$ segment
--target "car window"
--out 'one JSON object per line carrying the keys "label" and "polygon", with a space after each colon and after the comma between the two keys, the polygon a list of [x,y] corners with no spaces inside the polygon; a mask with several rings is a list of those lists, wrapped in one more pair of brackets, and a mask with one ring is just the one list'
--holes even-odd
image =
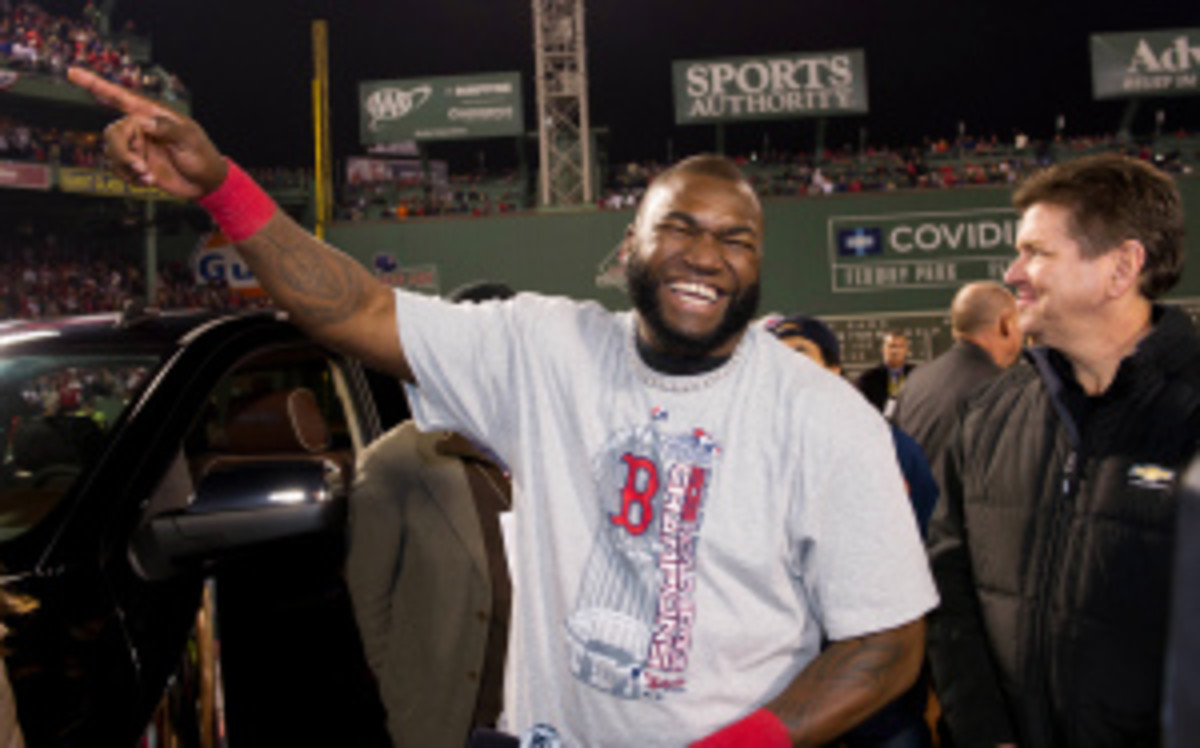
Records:
{"label": "car window", "polygon": [[[302,346],[297,348],[260,353],[244,360],[221,379],[211,392],[185,439],[185,457],[192,467],[193,478],[197,480],[211,459],[239,454],[301,453],[307,450],[344,454],[349,462],[354,449],[339,370],[317,348]],[[329,436],[324,445],[303,445],[303,434],[295,434],[287,395],[300,392],[312,393],[307,403],[315,402]]]}
{"label": "car window", "polygon": [[79,475],[96,459],[106,442],[106,435],[158,362],[157,356],[124,354],[104,355],[43,354],[14,357],[0,361],[0,497],[0,542],[19,536],[47,515],[68,494]]}
{"label": "car window", "polygon": [[[156,517],[184,510],[195,501],[206,478],[218,472],[264,462],[319,459],[348,486],[354,451],[342,372],[323,350],[306,344],[280,347],[247,355],[218,377],[214,377],[201,400],[189,407],[194,413],[183,434],[182,448],[142,506],[139,527],[145,530]],[[164,556],[157,542],[147,542],[140,531],[133,536],[131,558],[143,578],[162,580],[175,572],[174,562]],[[256,494],[236,491],[218,495],[222,511],[261,508]],[[215,511],[212,503],[201,511]]]}

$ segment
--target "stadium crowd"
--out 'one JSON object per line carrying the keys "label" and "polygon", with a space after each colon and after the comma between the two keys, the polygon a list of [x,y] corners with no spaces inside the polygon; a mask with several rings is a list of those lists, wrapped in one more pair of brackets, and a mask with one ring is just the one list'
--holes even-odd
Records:
{"label": "stadium crowd", "polygon": [[360,220],[393,218],[399,220],[439,215],[481,217],[528,209],[531,205],[520,183],[519,173],[514,170],[495,174],[482,173],[450,175],[444,183],[434,182],[428,185],[421,179],[404,179],[392,181],[349,181],[340,187],[337,213],[339,220]]}
{"label": "stadium crowd", "polygon": [[[1158,138],[1123,139],[1116,134],[1060,136],[1042,142],[1017,131],[1010,141],[964,135],[954,139],[928,138],[923,144],[898,148],[882,147],[824,149],[817,158],[814,153],[772,150],[735,157],[762,197],[819,197],[837,194],[954,188],[984,185],[1012,185],[1035,170],[1066,159],[1099,152],[1115,152],[1135,156],[1172,173],[1190,174],[1200,165],[1200,136],[1181,130]],[[451,175],[446,183],[409,178],[391,181],[360,181],[341,185],[337,214],[339,220],[380,220],[443,215],[483,217],[533,208],[533,190],[523,190],[517,171]],[[606,170],[596,208],[612,210],[633,209],[650,181],[668,165],[658,161],[619,163]]]}
{"label": "stadium crowd", "polygon": [[[110,34],[107,19],[94,3],[88,0],[80,20],[49,13],[33,2],[0,3],[0,68],[64,77],[67,67],[74,65],[88,68],[121,85],[167,99],[183,98],[187,93],[179,78],[156,64],[144,64],[134,59],[128,39],[119,39]],[[132,36],[134,28],[126,27],[124,37]]]}
{"label": "stadium crowd", "polygon": [[[1171,173],[1191,174],[1200,163],[1200,142],[1195,134],[1181,131],[1165,137],[1131,140],[1114,134],[1063,136],[1038,142],[1019,130],[1008,143],[994,136],[979,138],[965,134],[953,140],[927,138],[921,146],[824,149],[817,159],[812,153],[770,150],[736,158],[761,197],[817,197],[842,193],[885,192],[913,189],[939,189],[984,185],[1013,185],[1033,171],[1067,159],[1099,152],[1123,153],[1148,161]],[[632,162],[614,169],[597,206],[606,209],[628,209],[634,207],[648,183],[667,165],[656,162]]]}
{"label": "stadium crowd", "polygon": [[[121,310],[146,298],[146,281],[144,269],[128,252],[116,249],[89,249],[48,236],[36,250],[29,244],[14,244],[10,238],[0,238],[0,319],[33,319]],[[236,310],[258,305],[263,302],[232,290],[222,283],[198,283],[189,267],[184,262],[170,261],[157,268],[155,303],[160,308],[202,308]]]}
{"label": "stadium crowd", "polygon": [[[1101,152],[1114,152],[1134,156],[1175,174],[1192,174],[1200,164],[1200,135],[1183,131],[1160,137],[1131,140],[1112,134],[1059,137],[1049,141],[1035,141],[1018,132],[1011,143],[998,143],[996,138],[927,139],[922,145],[899,148],[882,147],[825,149],[817,159],[812,153],[774,150],[734,157],[761,197],[820,197],[837,194],[954,188],[987,185],[1012,185],[1035,170],[1066,159]],[[535,203],[533,191],[523,187],[518,170],[450,174],[444,178],[407,177],[390,180],[342,180],[337,186],[336,220],[399,220],[434,216],[485,217],[531,209]],[[34,125],[6,116],[0,116],[0,159],[88,168],[102,168],[100,133]],[[610,210],[633,209],[648,183],[666,166],[658,161],[620,163],[608,169],[595,207]],[[279,167],[252,170],[253,175],[269,190],[310,190],[312,182],[312,169]]]}
{"label": "stadium crowd", "polygon": [[101,149],[98,132],[37,127],[10,117],[0,116],[0,160],[58,164],[66,166],[89,168],[98,168],[101,163]]}

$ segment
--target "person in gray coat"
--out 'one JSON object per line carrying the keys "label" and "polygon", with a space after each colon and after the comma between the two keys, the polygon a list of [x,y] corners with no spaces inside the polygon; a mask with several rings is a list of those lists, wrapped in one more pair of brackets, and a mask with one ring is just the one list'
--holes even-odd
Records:
{"label": "person in gray coat", "polygon": [[377,680],[393,743],[397,746],[464,746],[473,728],[494,726],[500,711],[504,651],[506,647],[510,589],[497,516],[510,502],[509,484],[503,473],[464,438],[452,433],[425,434],[407,421],[373,443],[360,459],[350,503],[347,581],[368,663]]}
{"label": "person in gray coat", "polygon": [[6,651],[2,641],[8,632],[4,622],[9,617],[28,611],[32,605],[32,601],[10,593],[0,586],[0,748],[24,748],[25,743],[18,719],[16,702],[5,664]]}
{"label": "person in gray coat", "polygon": [[1016,302],[1012,293],[1000,283],[985,281],[964,285],[957,293],[951,306],[953,346],[936,358],[913,371],[898,396],[892,419],[893,423],[917,440],[928,459],[935,475],[939,474],[942,455],[952,435],[957,410],[970,394],[1018,360],[1022,346],[1022,337],[1018,327]]}
{"label": "person in gray coat", "polygon": [[[462,746],[474,731],[494,728],[502,707],[502,685],[512,591],[498,517],[511,506],[511,483],[501,467],[463,436],[451,432],[421,433],[412,422],[404,422],[372,443],[359,459],[350,501],[346,579],[368,662],[376,678],[387,716],[389,734],[395,746]],[[457,289],[449,297],[462,303],[512,297],[513,291],[502,284],[480,281]]]}

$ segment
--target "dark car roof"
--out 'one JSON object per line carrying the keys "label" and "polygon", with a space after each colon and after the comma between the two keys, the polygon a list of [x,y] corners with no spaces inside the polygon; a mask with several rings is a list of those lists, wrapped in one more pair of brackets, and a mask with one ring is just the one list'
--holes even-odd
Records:
{"label": "dark car roof", "polygon": [[43,320],[17,320],[0,323],[0,358],[8,353],[28,353],[49,347],[141,349],[161,349],[172,346],[186,336],[217,320],[226,320],[235,325],[237,319],[248,325],[270,323],[281,318],[279,313],[272,310],[257,310],[235,313],[223,313],[206,309],[169,310],[161,311],[152,309],[130,315],[117,312],[61,317]]}

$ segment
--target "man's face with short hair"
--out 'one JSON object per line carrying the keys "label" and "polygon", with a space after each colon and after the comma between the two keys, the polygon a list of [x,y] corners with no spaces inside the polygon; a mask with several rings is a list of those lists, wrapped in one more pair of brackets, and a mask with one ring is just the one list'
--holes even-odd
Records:
{"label": "man's face with short hair", "polygon": [[1096,314],[1106,297],[1106,284],[1112,275],[1116,252],[1107,252],[1093,258],[1085,257],[1080,243],[1073,234],[1070,208],[1041,202],[1029,207],[1020,219],[1016,244],[1017,256],[1006,272],[1004,281],[1012,287],[1017,300],[1020,327],[1023,334],[1032,336],[1041,343],[1058,348],[1069,348],[1077,335]]}
{"label": "man's face with short hair", "polygon": [[639,334],[643,341],[659,352],[685,356],[730,355],[757,311],[763,222],[758,200],[746,185],[702,174],[683,172],[655,182],[645,197],[631,236],[632,248],[626,267],[630,295],[639,317]]}
{"label": "man's face with short hair", "polygon": [[908,340],[905,335],[889,334],[884,337],[882,348],[883,361],[887,367],[894,369],[898,369],[904,366],[906,362],[909,350]]}

